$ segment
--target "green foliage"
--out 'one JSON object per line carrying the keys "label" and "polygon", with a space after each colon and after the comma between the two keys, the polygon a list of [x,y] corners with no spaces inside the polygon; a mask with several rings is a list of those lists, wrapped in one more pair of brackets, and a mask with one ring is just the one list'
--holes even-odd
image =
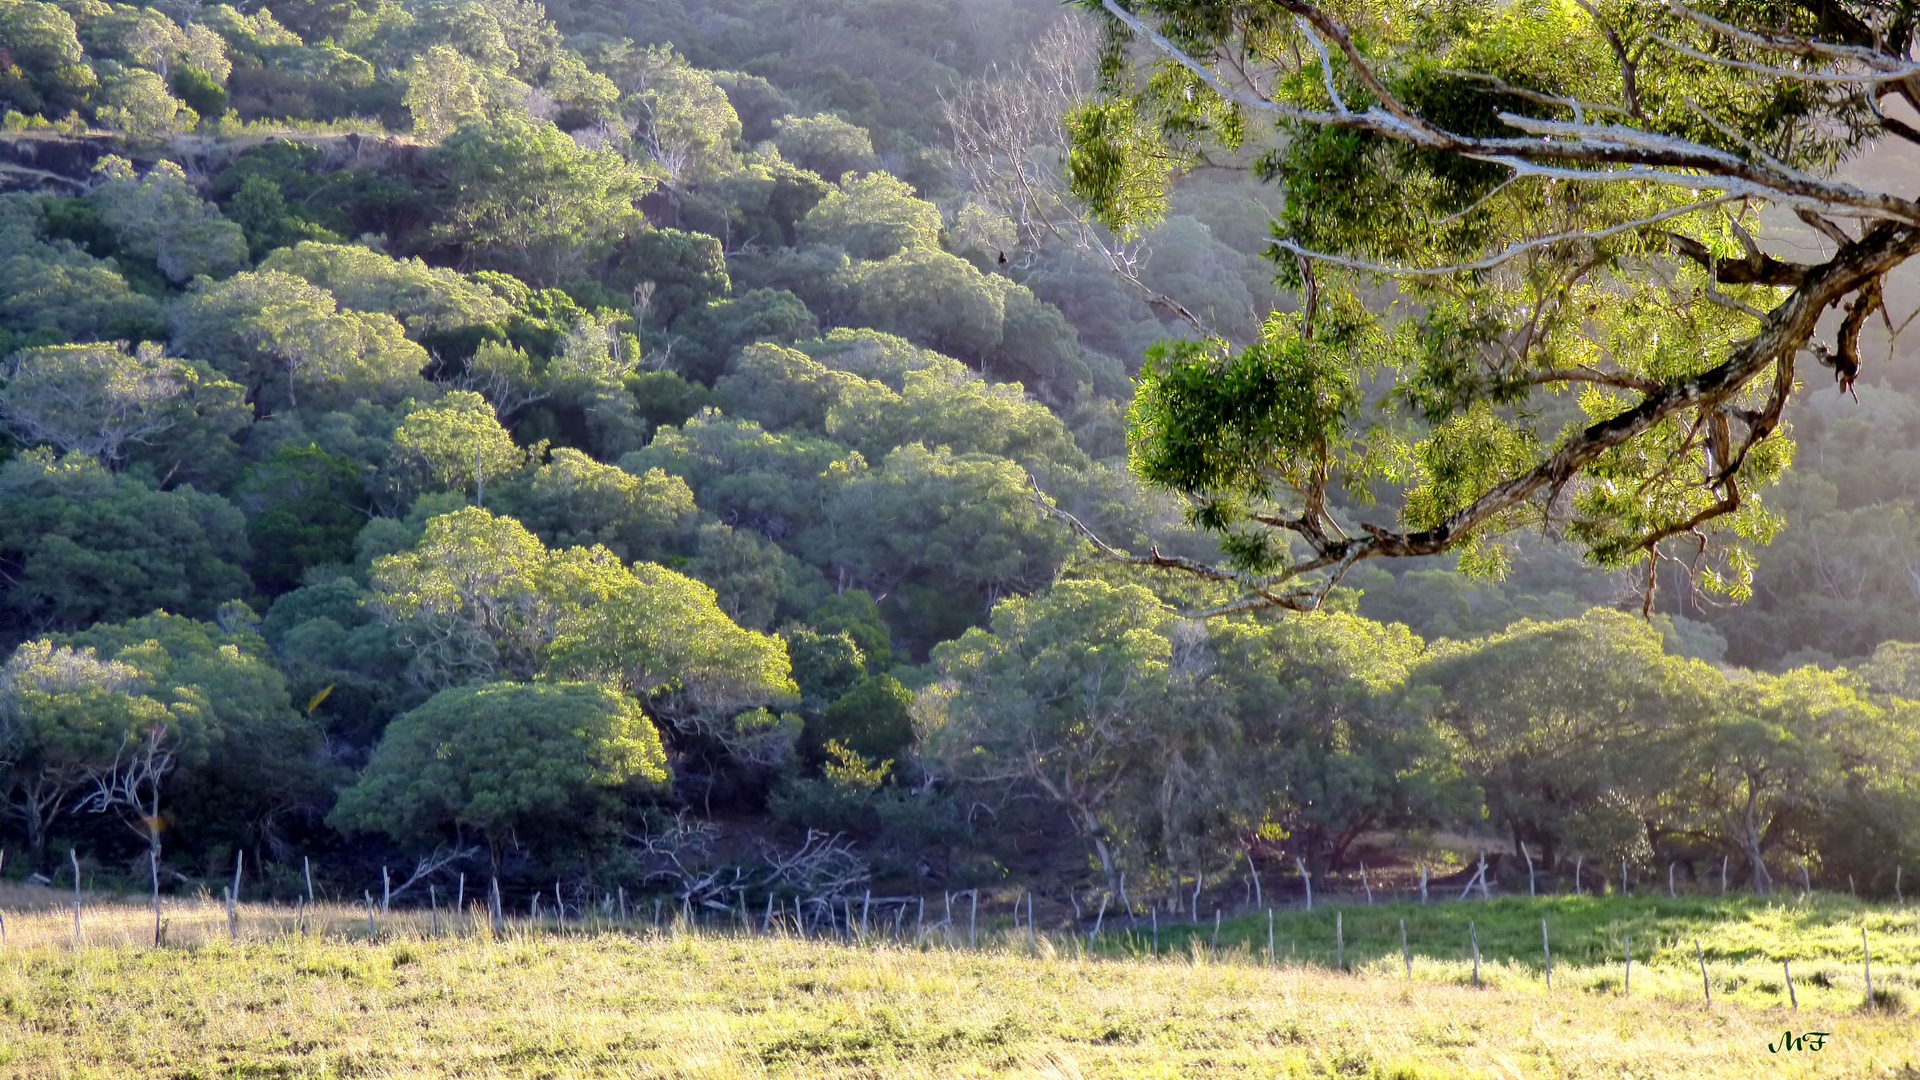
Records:
{"label": "green foliage", "polygon": [[9,568],[5,596],[8,620],[61,629],[80,629],[96,622],[130,618],[161,607],[185,616],[211,617],[222,602],[245,595],[250,585],[241,567],[250,556],[243,514],[224,499],[186,487],[161,492],[125,474],[110,474],[94,459],[77,454],[58,459],[48,450],[25,452],[0,466],[0,564]]}
{"label": "green foliage", "polygon": [[534,684],[486,683],[445,689],[389,726],[364,776],[343,795],[328,819],[337,829],[381,832],[411,846],[430,846],[468,832],[485,838],[496,864],[510,837],[579,846],[607,828],[621,794],[665,787],[668,766],[657,733],[634,701],[602,685],[555,682]]}
{"label": "green foliage", "polygon": [[402,504],[425,492],[452,491],[465,494],[477,491],[489,481],[504,481],[519,473],[527,465],[527,453],[516,446],[485,400],[471,391],[450,391],[438,404],[411,409],[393,436],[393,449],[382,475],[383,491]]}
{"label": "green foliage", "polygon": [[766,706],[785,704],[796,695],[786,651],[779,639],[740,628],[719,609],[715,592],[699,582],[653,564],[639,563],[627,571],[595,573],[590,603],[564,625],[551,644],[551,669],[558,677],[592,679],[617,685],[642,698],[686,740],[709,742],[743,764],[776,766],[790,754],[799,726],[799,717],[773,714]]}
{"label": "green foliage", "polygon": [[7,809],[21,818],[28,839],[28,858],[36,870],[45,869],[47,829],[55,816],[73,800],[96,770],[110,765],[129,743],[144,740],[153,728],[164,728],[174,719],[164,704],[146,695],[150,685],[139,670],[127,663],[99,659],[95,648],[76,649],[43,639],[23,642],[0,669],[0,751],[9,763],[4,785]]}
{"label": "green foliage", "polygon": [[800,222],[834,187],[809,172],[770,156],[756,154],[734,169],[694,193],[681,206],[681,219],[692,229],[720,239],[727,248],[797,243]]}
{"label": "green foliage", "polygon": [[205,359],[228,378],[247,386],[257,408],[279,406],[328,411],[362,399],[390,405],[426,391],[419,374],[430,359],[420,346],[406,338],[403,326],[390,315],[338,310],[333,294],[291,274],[271,270],[244,273],[194,289],[173,309],[174,345],[185,353]]}
{"label": "green foliage", "polygon": [[745,762],[777,763],[792,745],[792,733],[780,724],[762,725],[754,711],[794,695],[786,653],[777,639],[741,629],[719,610],[712,589],[649,562],[625,566],[604,548],[549,550],[517,522],[471,507],[427,521],[424,536],[411,551],[374,559],[370,575],[375,593],[368,603],[414,653],[410,674],[420,685],[442,687],[476,679],[545,676],[613,685],[647,702],[650,709],[687,736],[710,739]]}
{"label": "green foliage", "polygon": [[170,715],[168,739],[180,758],[164,804],[181,841],[197,845],[241,842],[249,829],[278,836],[282,817],[324,795],[329,777],[317,761],[321,733],[310,717],[292,708],[285,680],[253,626],[257,621],[242,604],[223,607],[218,624],[158,612],[121,624],[102,623],[61,639],[64,644],[91,649],[137,670]]}
{"label": "green foliage", "polygon": [[307,568],[353,562],[353,539],[365,523],[362,511],[366,496],[364,472],[352,462],[309,444],[305,449],[282,445],[264,460],[251,466],[235,491],[235,500],[249,515],[248,533],[255,556],[252,576],[267,594],[280,594],[300,585]]}
{"label": "green foliage", "polygon": [[488,119],[489,79],[482,69],[454,48],[446,45],[434,45],[423,56],[415,57],[406,74],[407,93],[403,101],[412,118],[413,133],[418,137],[431,142],[439,142],[462,126],[481,123]]}
{"label": "green foliage", "polygon": [[846,589],[827,597],[815,608],[806,615],[806,623],[819,633],[829,635],[845,635],[855,645],[858,655],[857,661],[865,664],[869,671],[884,671],[893,664],[888,627],[871,593],[862,589]]}
{"label": "green foliage", "polygon": [[686,573],[714,590],[720,609],[741,626],[763,630],[771,624],[787,586],[792,557],[757,533],[714,522],[699,527],[696,553],[684,566]]}
{"label": "green foliage", "polygon": [[856,177],[850,175],[812,209],[798,227],[801,241],[835,245],[857,260],[883,260],[913,249],[937,249],[941,225],[939,208],[916,197],[911,186],[883,172]]}
{"label": "green foliage", "polygon": [[630,122],[637,157],[643,157],[667,186],[677,190],[711,178],[728,163],[732,145],[741,135],[741,124],[724,90],[717,85],[712,74],[692,67],[669,46],[651,46],[612,65],[615,81],[629,92],[620,109]]}
{"label": "green foliage", "polygon": [[732,289],[719,240],[712,237],[670,229],[650,228],[629,239],[621,255],[616,279],[642,289],[636,306],[649,326],[669,329],[682,314],[710,300],[725,296]]}
{"label": "green foliage", "polygon": [[844,631],[823,633],[802,627],[789,627],[781,634],[787,646],[795,682],[800,694],[800,706],[804,713],[816,715],[852,689],[866,677],[866,657],[852,637]]}
{"label": "green foliage", "polygon": [[1645,622],[1597,608],[1579,619],[1550,623],[1521,622],[1504,633],[1433,650],[1414,677],[1440,689],[1437,719],[1449,730],[1458,762],[1483,791],[1490,819],[1508,828],[1516,841],[1544,844],[1550,857],[1567,848],[1615,857],[1638,854],[1647,842],[1645,822],[1682,780],[1677,773],[1688,738],[1712,715],[1722,678],[1707,666],[1666,656],[1659,633]]}
{"label": "green foliage", "polygon": [[773,142],[785,160],[828,180],[839,181],[850,173],[874,173],[878,163],[869,131],[831,114],[820,114],[809,117],[788,116],[778,122]]}
{"label": "green foliage", "polygon": [[[25,237],[25,242],[0,250],[0,326],[39,345],[71,341],[159,339],[166,333],[160,305],[147,295],[134,291],[113,263],[97,259],[67,243],[47,244]],[[32,229],[38,233],[38,213]]]}
{"label": "green foliage", "polygon": [[58,115],[79,107],[99,82],[92,68],[87,65],[73,18],[57,5],[29,0],[9,0],[0,7],[0,39],[5,39],[12,66],[0,76],[7,96],[24,109]]}
{"label": "green foliage", "polygon": [[183,66],[174,69],[168,76],[167,86],[171,94],[200,117],[220,117],[228,111],[229,97],[225,88],[213,75],[197,67]]}
{"label": "green foliage", "polygon": [[430,267],[419,259],[396,260],[364,247],[305,241],[273,252],[259,264],[259,270],[289,273],[330,292],[340,304],[357,311],[386,313],[400,320],[414,340],[430,334],[446,334],[485,324],[505,322],[513,312],[510,306],[493,292],[449,270]]}
{"label": "green foliage", "polygon": [[433,233],[441,242],[457,244],[482,265],[525,275],[540,285],[551,286],[579,275],[642,223],[635,202],[654,188],[654,182],[611,151],[585,150],[552,124],[509,116],[463,127],[432,152],[430,162],[446,198],[441,222]]}
{"label": "green foliage", "polygon": [[111,466],[123,461],[130,444],[150,444],[192,410],[182,399],[193,385],[212,378],[211,373],[163,355],[159,345],[144,342],[134,349],[106,344],[57,346],[19,351],[4,364],[5,384],[0,386],[0,426],[24,444],[47,443],[59,452],[90,455]]}
{"label": "green foliage", "polygon": [[[1062,526],[1034,515],[1026,474],[1011,462],[982,455],[955,455],[943,447],[932,452],[915,442],[891,451],[876,469],[857,460],[833,473],[831,496],[820,524],[801,538],[800,550],[840,580],[882,592],[905,580],[936,587],[950,604],[979,604],[967,618],[977,618],[991,596],[1036,589],[1050,582],[1071,546]],[[888,521],[888,530],[873,530],[868,522]]]}
{"label": "green foliage", "polygon": [[1065,580],[1042,597],[1006,600],[994,607],[991,630],[974,629],[933,649],[933,661],[943,680],[925,704],[938,715],[927,735],[930,750],[959,774],[990,783],[1027,786],[1061,806],[1075,831],[1091,840],[1109,879],[1118,873],[1109,839],[1107,819],[1118,814],[1151,814],[1151,805],[1121,806],[1114,798],[1123,785],[1152,768],[1162,733],[1178,721],[1166,698],[1174,645],[1168,635],[1175,618],[1145,588]]}
{"label": "green foliage", "polygon": [[636,405],[637,416],[651,429],[665,426],[679,426],[711,405],[711,392],[705,387],[690,383],[675,372],[643,372],[635,376],[629,383]]}
{"label": "green foliage", "polygon": [[124,133],[132,139],[141,142],[160,141],[192,130],[200,121],[199,115],[169,92],[166,81],[154,73],[138,68],[128,69],[110,61],[100,64],[104,77],[101,81],[100,102],[94,109],[96,120],[104,126]]}
{"label": "green foliage", "polygon": [[1172,342],[1150,351],[1129,416],[1131,466],[1146,482],[1193,494],[1195,523],[1222,536],[1224,550],[1242,567],[1261,574],[1281,564],[1287,553],[1263,528],[1244,528],[1248,513],[1314,481],[1340,486],[1351,496],[1364,498],[1369,481],[1393,478],[1404,448],[1390,430],[1355,431],[1362,401],[1361,376],[1379,342],[1358,324],[1338,333],[1324,328],[1312,340],[1301,336],[1298,317],[1275,316],[1259,345],[1231,354],[1217,342]]}
{"label": "green foliage", "polygon": [[1481,799],[1429,717],[1426,699],[1401,691],[1409,671],[1421,659],[1423,644],[1402,626],[1384,626],[1348,614],[1322,614],[1269,624],[1231,623],[1216,627],[1210,646],[1218,666],[1205,693],[1221,703],[1220,712],[1202,722],[1176,753],[1194,772],[1169,766],[1170,818],[1191,815],[1203,827],[1211,815],[1222,814],[1231,822],[1232,836],[1278,826],[1315,860],[1340,869],[1362,833],[1383,827],[1408,828],[1471,817]]}
{"label": "green foliage", "polygon": [[518,520],[551,547],[603,546],[624,562],[644,559],[656,561],[683,545],[697,513],[693,493],[681,479],[654,468],[639,476],[596,462],[577,450],[557,449],[546,464],[501,483],[488,500],[498,510]]}
{"label": "green foliage", "polygon": [[980,359],[994,352],[1004,342],[1005,282],[981,273],[965,260],[931,247],[913,247],[883,261],[855,264],[848,279],[858,324],[907,338],[950,355]]}
{"label": "green foliage", "polygon": [[733,366],[735,354],[756,342],[769,341],[784,344],[815,336],[819,325],[805,304],[794,294],[785,290],[752,289],[735,298],[711,300],[689,311],[673,325],[674,364],[689,380],[710,385]]}
{"label": "green foliage", "polygon": [[881,772],[910,749],[915,741],[911,708],[915,695],[890,675],[867,676],[830,704],[817,719],[808,721],[805,737],[814,758],[829,762],[826,767],[830,780],[834,778],[832,761],[837,758],[841,768],[853,769],[860,757],[881,763]]}

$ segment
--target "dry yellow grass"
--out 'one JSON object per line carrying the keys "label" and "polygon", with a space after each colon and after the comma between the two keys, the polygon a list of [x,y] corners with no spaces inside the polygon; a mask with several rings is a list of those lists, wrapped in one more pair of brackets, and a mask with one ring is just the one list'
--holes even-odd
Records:
{"label": "dry yellow grass", "polygon": [[[151,914],[133,905],[95,904],[84,913],[88,944],[74,948],[70,908],[12,913],[0,962],[0,1076],[194,1079],[229,1077],[1041,1077],[1064,1080],[1104,1077],[1599,1078],[1866,1077],[1920,1080],[1920,1024],[1910,1015],[1805,1007],[1799,1012],[1686,999],[1680,972],[1636,972],[1634,998],[1583,985],[1574,969],[1550,993],[1526,971],[1488,963],[1489,989],[1456,986],[1453,966],[1422,961],[1410,987],[1379,964],[1356,976],[1300,967],[1267,970],[1242,954],[1137,960],[1089,959],[1072,943],[1026,950],[1023,938],[999,936],[978,951],[685,933],[532,935],[522,926],[500,943],[445,915],[440,938],[425,938],[425,914],[379,916],[380,940],[367,942],[364,911],[319,910],[303,939],[289,911],[243,908],[239,943],[228,942],[224,908],[187,902],[168,905],[170,948],[151,949]],[[1769,1053],[1786,1028],[1833,1032],[1822,1052]]]}

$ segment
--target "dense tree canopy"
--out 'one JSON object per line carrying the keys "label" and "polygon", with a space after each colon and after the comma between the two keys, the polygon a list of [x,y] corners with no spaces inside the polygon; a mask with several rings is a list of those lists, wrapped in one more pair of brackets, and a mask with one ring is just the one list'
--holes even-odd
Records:
{"label": "dense tree canopy", "polygon": [[621,790],[664,785],[669,777],[658,735],[633,701],[600,684],[564,683],[483,683],[444,690],[390,726],[362,780],[344,794],[330,818],[342,828],[384,832],[399,839],[433,841],[474,833],[486,842],[496,867],[510,838],[580,843],[611,810],[612,797]]}
{"label": "dense tree canopy", "polygon": [[[300,863],[352,892],[411,859],[575,897],[696,880],[691,902],[734,910],[758,854],[802,845],[881,894],[990,884],[1181,900],[1303,862],[1315,876],[1437,860],[1496,838],[1549,874],[1622,858],[1632,874],[1723,860],[1755,889],[1788,874],[1883,894],[1920,851],[1920,603],[1920,390],[1902,328],[1919,223],[1888,145],[1912,138],[1911,25],[1878,5],[1453,4],[1324,9],[1291,0],[1221,9],[1179,0],[677,0],[676,4],[447,0],[234,6],[0,0],[0,122],[12,147],[0,197],[0,846],[32,848],[19,874],[77,848],[106,884],[155,856],[161,889],[218,888],[241,847],[264,888],[290,899]],[[1851,394],[1795,392],[1824,363]]]}

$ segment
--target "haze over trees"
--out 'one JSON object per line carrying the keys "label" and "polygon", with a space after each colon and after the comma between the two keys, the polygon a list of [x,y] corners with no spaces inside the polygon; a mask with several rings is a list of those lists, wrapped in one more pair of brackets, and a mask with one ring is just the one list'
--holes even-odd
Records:
{"label": "haze over trees", "polygon": [[[73,845],[108,868],[156,858],[188,881],[224,872],[240,848],[277,889],[302,855],[346,881],[438,849],[505,880],[600,894],[625,882],[731,910],[739,897],[702,876],[738,851],[836,845],[835,883],[781,878],[780,889],[967,886],[1021,873],[1064,896],[1088,887],[1165,903],[1241,864],[1342,874],[1390,835],[1476,830],[1553,869],[1577,860],[1705,866],[1724,856],[1752,889],[1802,867],[1880,892],[1920,850],[1920,598],[1911,345],[1899,337],[1920,210],[1891,184],[1919,122],[1908,25],[1871,6],[1407,5],[1338,13],[1291,1],[1221,14],[1183,0],[590,4],[477,0],[175,8],[1,0],[0,231],[0,835],[41,871]],[[138,758],[161,810],[140,827],[102,792]]]}

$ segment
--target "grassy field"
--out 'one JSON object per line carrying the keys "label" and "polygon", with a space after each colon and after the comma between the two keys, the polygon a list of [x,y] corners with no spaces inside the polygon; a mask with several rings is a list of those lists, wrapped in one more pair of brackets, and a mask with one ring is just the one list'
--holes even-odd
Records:
{"label": "grassy field", "polygon": [[[1275,913],[1276,966],[1267,964],[1264,915],[1226,922],[1216,950],[1211,927],[1163,927],[1158,956],[1130,952],[1124,926],[1088,951],[1085,936],[1027,937],[1002,923],[982,927],[979,949],[945,940],[845,942],[668,929],[513,924],[505,941],[492,941],[483,924],[442,913],[437,938],[425,912],[378,914],[371,942],[364,910],[326,907],[310,913],[304,937],[290,910],[243,906],[236,942],[219,903],[169,902],[167,949],[153,949],[150,910],[94,900],[83,913],[84,946],[73,947],[72,912],[41,891],[34,912],[6,903],[8,942],[0,951],[0,1077],[310,1077],[1213,1077],[1441,1078],[1446,1077],[1875,1077],[1920,1080],[1920,915],[1822,897],[1812,902],[1554,899],[1339,908],[1348,973],[1332,971],[1334,909]],[[1879,1007],[1863,1010],[1858,938],[1863,919],[1873,943]],[[1821,1051],[1769,1053],[1786,1029],[1833,1033]],[[1537,934],[1543,916],[1555,938],[1555,978],[1547,989]],[[1631,995],[1623,995],[1617,945],[1630,932],[1636,946]],[[1482,988],[1473,990],[1464,927],[1471,918],[1480,937]],[[1778,958],[1793,960],[1800,1010],[1786,1008]],[[1715,1002],[1704,1003],[1692,940],[1707,955]],[[1401,963],[1398,922],[1405,917],[1415,959],[1411,984]]]}

